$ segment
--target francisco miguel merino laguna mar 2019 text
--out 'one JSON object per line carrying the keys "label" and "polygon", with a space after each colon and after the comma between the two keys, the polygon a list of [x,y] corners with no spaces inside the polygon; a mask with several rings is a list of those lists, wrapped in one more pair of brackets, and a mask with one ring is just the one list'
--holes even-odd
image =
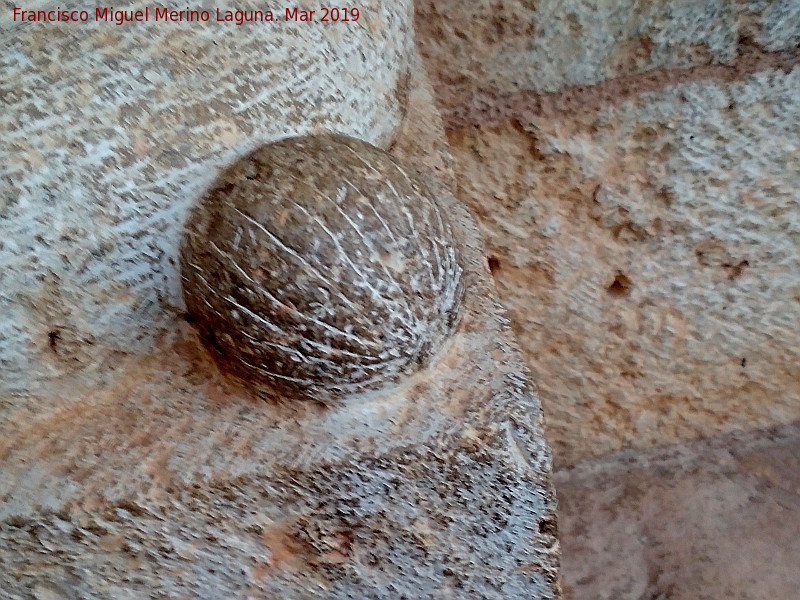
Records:
{"label": "francisco miguel merino laguna mar 2019 text", "polygon": [[263,10],[225,10],[218,8],[211,10],[193,10],[188,7],[184,10],[171,10],[166,8],[152,7],[136,10],[117,10],[113,7],[97,8],[92,11],[82,10],[70,10],[59,8],[48,10],[27,10],[17,7],[13,7],[13,22],[107,22],[122,25],[127,22],[207,22],[211,21],[233,23],[239,25],[252,22],[276,22],[280,21],[299,22],[354,22],[359,20],[360,12],[358,8],[340,7],[327,8],[323,7],[318,10],[303,10],[296,8],[285,8],[281,19],[281,11]]}

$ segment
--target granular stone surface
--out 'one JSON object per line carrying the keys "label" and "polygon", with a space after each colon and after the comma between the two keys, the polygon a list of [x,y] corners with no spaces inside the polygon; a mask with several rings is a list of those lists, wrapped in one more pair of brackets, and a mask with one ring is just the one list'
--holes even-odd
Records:
{"label": "granular stone surface", "polygon": [[592,107],[558,115],[536,115],[492,129],[455,131],[449,136],[458,162],[460,195],[479,217],[498,286],[536,380],[548,415],[549,440],[561,466],[624,449],[662,445],[796,421],[800,414],[800,219],[798,140],[800,136],[800,65],[787,71],[771,69],[735,83],[703,82],[664,88],[618,106]]}
{"label": "granular stone surface", "polygon": [[[112,352],[149,352],[162,334],[170,329],[171,307],[183,308],[177,259],[181,228],[192,203],[210,186],[223,166],[264,144],[287,136],[336,131],[388,148],[405,113],[409,73],[413,52],[410,0],[375,0],[362,4],[358,23],[293,22],[232,24],[193,22],[59,23],[11,22],[12,10],[5,3],[0,13],[0,92],[3,108],[0,117],[0,316],[0,391],[33,392],[76,368],[93,369]],[[55,2],[26,2],[26,9],[56,9]],[[236,9],[264,9],[263,2],[243,0]],[[146,1],[129,2],[125,10],[144,9]]]}
{"label": "granular stone surface", "polygon": [[[435,171],[440,178],[422,176],[450,219],[461,254],[465,290],[460,321],[439,352],[439,360],[396,383],[325,405],[307,401],[263,402],[221,376],[182,313],[160,308],[168,325],[149,352],[121,351],[99,339],[105,359],[91,368],[75,368],[33,390],[0,395],[0,591],[2,599],[61,598],[123,599],[160,598],[327,600],[559,599],[555,501],[550,479],[550,454],[543,434],[541,409],[488,271],[479,234],[466,208],[438,187],[452,180],[441,127],[421,72],[416,69],[407,93],[408,113],[390,151],[405,163]],[[40,316],[27,314],[32,323],[41,327]],[[65,339],[52,341],[59,351]]]}

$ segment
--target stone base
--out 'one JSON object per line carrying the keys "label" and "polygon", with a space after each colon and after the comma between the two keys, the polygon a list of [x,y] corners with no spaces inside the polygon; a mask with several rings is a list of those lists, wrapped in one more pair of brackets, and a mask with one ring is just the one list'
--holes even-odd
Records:
{"label": "stone base", "polygon": [[[479,234],[467,210],[441,187],[441,198],[465,247],[467,289],[463,321],[434,366],[391,389],[351,398],[333,407],[297,402],[274,404],[257,401],[222,378],[177,309],[171,327],[151,354],[114,354],[89,369],[64,375],[39,394],[5,397],[0,405],[0,586],[4,598],[181,598],[486,598],[559,598],[555,503],[550,481],[550,456],[543,434],[541,410],[487,269]],[[392,151],[450,180],[446,145],[427,85],[419,70],[410,84],[408,116]]]}

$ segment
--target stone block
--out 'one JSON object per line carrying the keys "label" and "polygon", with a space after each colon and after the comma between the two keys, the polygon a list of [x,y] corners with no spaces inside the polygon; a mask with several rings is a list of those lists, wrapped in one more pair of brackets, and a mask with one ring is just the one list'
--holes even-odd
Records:
{"label": "stone block", "polygon": [[589,105],[562,112],[527,113],[494,129],[462,130],[451,132],[461,197],[479,217],[498,287],[537,382],[548,418],[548,436],[560,465],[626,448],[645,447],[788,422],[800,418],[800,197],[797,186],[800,175],[800,66],[789,70],[770,69],[733,83],[701,82],[665,87],[617,105]]}
{"label": "stone block", "polygon": [[512,0],[464,2],[457,0],[419,0],[416,5],[416,21],[420,50],[433,77],[439,103],[447,122],[474,122],[474,114],[495,109],[498,102],[515,93],[551,93],[565,86],[590,85],[613,78],[637,74],[656,69],[685,69],[698,66],[728,63],[737,58],[743,44],[774,52],[795,49],[800,42],[800,4],[795,0],[768,2],[760,0],[704,0],[700,1],[666,0],[651,2],[636,0]]}

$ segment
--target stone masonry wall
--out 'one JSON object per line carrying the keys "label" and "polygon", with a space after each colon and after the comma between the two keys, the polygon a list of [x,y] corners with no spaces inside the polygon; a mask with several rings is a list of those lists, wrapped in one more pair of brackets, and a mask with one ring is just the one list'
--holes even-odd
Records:
{"label": "stone masonry wall", "polygon": [[420,44],[434,74],[455,155],[460,196],[479,217],[495,279],[540,390],[556,460],[560,466],[625,448],[653,446],[800,419],[800,129],[799,2],[658,2],[477,3],[437,1],[417,4]]}
{"label": "stone masonry wall", "polygon": [[485,118],[496,111],[509,115],[507,102],[529,94],[556,92],[568,86],[583,86],[660,69],[686,69],[700,66],[727,64],[736,59],[743,47],[754,47],[769,52],[789,50],[800,44],[800,4],[795,0],[662,0],[651,2],[640,0],[481,0],[473,3],[456,0],[418,0],[416,4],[416,26],[420,49],[437,84],[438,100],[447,122],[461,126]]}

